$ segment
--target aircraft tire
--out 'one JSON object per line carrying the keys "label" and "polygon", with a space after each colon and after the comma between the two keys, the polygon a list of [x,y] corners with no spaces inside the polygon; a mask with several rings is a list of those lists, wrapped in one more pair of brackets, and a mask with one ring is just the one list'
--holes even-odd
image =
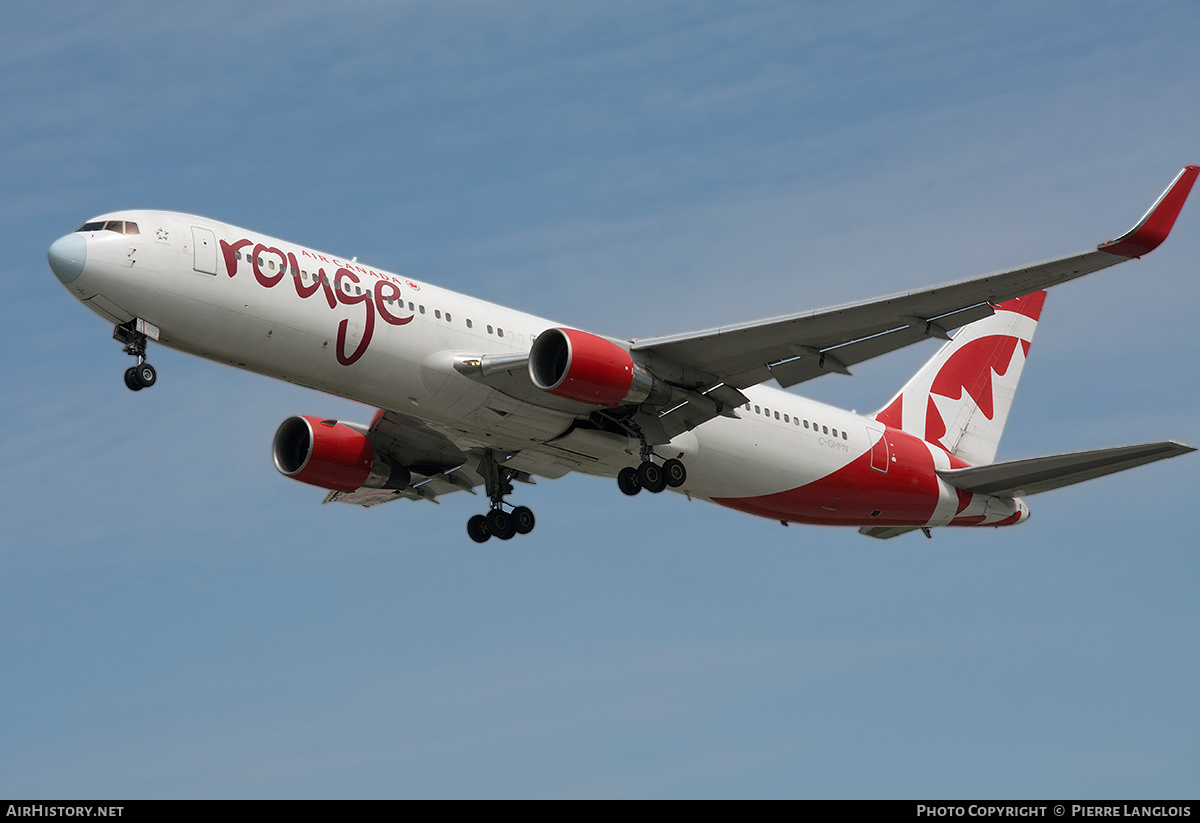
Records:
{"label": "aircraft tire", "polygon": [[124,377],[125,384],[131,391],[139,391],[142,387],[137,381],[136,374],[136,370],[133,366],[126,370]]}
{"label": "aircraft tire", "polygon": [[671,458],[665,461],[662,467],[663,472],[667,485],[673,488],[681,487],[686,482],[687,474],[686,468],[680,460]]}
{"label": "aircraft tire", "polygon": [[638,478],[642,487],[653,493],[660,493],[666,486],[666,476],[663,471],[662,467],[648,461],[644,461],[639,467],[637,471]]}
{"label": "aircraft tire", "polygon": [[507,540],[512,538],[516,532],[516,525],[512,516],[500,509],[492,509],[486,517],[486,525],[489,532],[493,535],[502,540]]}
{"label": "aircraft tire", "polygon": [[625,467],[619,471],[617,478],[618,486],[623,493],[630,496],[636,495],[641,489],[641,484],[639,479],[638,470],[632,467]]}
{"label": "aircraft tire", "polygon": [[156,371],[153,366],[146,362],[144,362],[133,369],[134,374],[134,378],[141,388],[147,388],[153,385],[156,381]]}
{"label": "aircraft tire", "polygon": [[468,520],[467,527],[468,534],[472,540],[478,543],[483,543],[487,541],[491,535],[487,528],[486,521],[487,518],[483,515],[475,515]]}
{"label": "aircraft tire", "polygon": [[516,533],[521,534],[527,534],[533,530],[535,523],[534,513],[527,507],[523,506],[519,506],[514,509],[511,515]]}

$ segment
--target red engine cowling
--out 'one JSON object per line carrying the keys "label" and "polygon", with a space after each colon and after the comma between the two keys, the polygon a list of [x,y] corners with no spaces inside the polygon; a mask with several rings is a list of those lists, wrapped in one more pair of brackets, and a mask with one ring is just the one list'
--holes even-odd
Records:
{"label": "red engine cowling", "polygon": [[649,402],[664,402],[670,395],[670,387],[635,363],[629,351],[601,337],[574,329],[552,328],[538,335],[531,348],[529,359],[529,374],[535,386],[551,394],[595,406],[609,408],[625,404]]}
{"label": "red engine cowling", "polygon": [[273,456],[276,467],[284,475],[305,483],[332,490],[353,491],[364,487],[402,489],[411,481],[410,473],[379,458],[368,438],[360,431],[337,421],[307,416],[295,416],[283,421],[276,433],[273,444]]}

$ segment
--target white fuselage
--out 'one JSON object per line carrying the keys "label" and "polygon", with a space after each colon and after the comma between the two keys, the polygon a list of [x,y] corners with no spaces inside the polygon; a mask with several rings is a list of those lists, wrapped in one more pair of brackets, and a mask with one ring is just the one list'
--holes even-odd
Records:
{"label": "white fuselage", "polygon": [[[466,449],[489,448],[519,454],[530,472],[556,477],[572,469],[607,476],[637,462],[637,441],[609,434],[571,433],[556,441],[588,407],[546,395],[545,402],[517,399],[459,373],[454,361],[484,355],[527,354],[535,337],[558,323],[215,221],[173,212],[128,211],[97,218],[137,223],[136,236],[102,229],[80,233],[86,244],[86,262],[78,276],[64,284],[89,307],[115,324],[141,318],[159,329],[158,342],[175,349],[417,418]],[[861,416],[762,385],[744,390],[751,403],[737,409],[738,418],[718,417],[656,449],[660,454],[685,460],[689,480],[679,491],[780,520],[863,525],[931,525],[1019,522],[1028,512],[1019,501],[978,496],[967,502],[933,472],[951,467],[945,451]]]}

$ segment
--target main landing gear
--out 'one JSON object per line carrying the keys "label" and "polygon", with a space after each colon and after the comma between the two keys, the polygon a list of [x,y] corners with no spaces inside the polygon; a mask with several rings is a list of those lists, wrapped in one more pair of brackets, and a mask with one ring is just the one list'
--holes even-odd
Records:
{"label": "main landing gear", "polygon": [[124,376],[125,385],[132,391],[137,391],[152,386],[156,381],[156,371],[152,365],[145,361],[147,341],[146,335],[135,328],[136,321],[131,321],[114,327],[114,339],[124,344],[124,352],[137,358],[137,365],[126,370]]}
{"label": "main landing gear", "polygon": [[527,534],[533,530],[535,523],[534,515],[528,507],[518,506],[506,511],[504,497],[513,491],[512,480],[514,476],[513,471],[496,463],[492,453],[489,449],[485,454],[480,466],[485,480],[485,488],[491,502],[491,510],[485,515],[475,515],[468,520],[467,527],[468,534],[476,543],[483,543],[493,536],[504,541],[510,539],[517,534]]}
{"label": "main landing gear", "polygon": [[660,464],[654,462],[655,456],[651,448],[644,442],[641,449],[642,462],[636,467],[626,467],[620,470],[617,477],[619,487],[624,494],[632,496],[644,489],[652,493],[659,493],[669,486],[676,489],[685,483],[687,476],[686,469],[681,461],[673,458],[665,460]]}
{"label": "main landing gear", "polygon": [[618,474],[617,479],[620,490],[627,495],[634,495],[643,489],[653,493],[661,492],[668,486],[675,488],[683,485],[687,476],[686,469],[681,461],[671,458],[660,465],[645,459],[638,467],[624,467]]}

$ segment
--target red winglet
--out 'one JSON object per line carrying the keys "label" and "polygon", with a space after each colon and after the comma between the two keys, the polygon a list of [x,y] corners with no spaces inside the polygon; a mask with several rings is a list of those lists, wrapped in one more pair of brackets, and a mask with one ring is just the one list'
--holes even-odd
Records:
{"label": "red winglet", "polygon": [[1135,227],[1121,237],[1098,246],[1098,250],[1128,258],[1139,257],[1157,248],[1168,235],[1200,171],[1199,166],[1186,166]]}

